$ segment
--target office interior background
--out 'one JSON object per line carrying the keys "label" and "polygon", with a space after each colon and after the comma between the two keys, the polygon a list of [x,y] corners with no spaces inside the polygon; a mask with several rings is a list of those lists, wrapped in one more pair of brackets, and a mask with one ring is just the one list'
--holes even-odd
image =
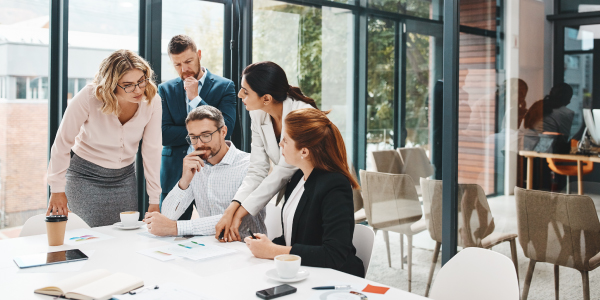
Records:
{"label": "office interior background", "polygon": [[[456,182],[478,184],[486,194],[495,220],[495,232],[517,232],[514,187],[525,187],[527,162],[518,154],[522,140],[519,134],[527,110],[537,101],[543,99],[554,85],[565,82],[573,88],[573,96],[567,107],[575,113],[569,138],[579,139],[584,125],[582,108],[600,108],[600,2],[596,0],[461,0],[459,5],[458,60],[449,65],[444,48],[444,4],[442,0],[159,0],[0,0],[0,229],[18,228],[31,216],[46,212],[47,196],[46,172],[49,150],[68,100],[93,79],[101,60],[117,49],[128,49],[138,52],[148,60],[157,74],[157,83],[177,77],[167,53],[167,42],[176,34],[189,34],[202,51],[202,65],[213,73],[233,80],[239,89],[241,69],[253,62],[271,60],[283,67],[292,85],[297,85],[324,110],[331,110],[329,116],[342,132],[349,157],[357,170],[377,170],[370,154],[374,151],[410,147],[422,147],[433,166],[432,178],[443,180],[444,152],[455,153]],[[374,260],[376,267],[369,270],[368,279],[406,289],[406,269],[400,269],[399,237],[390,233],[392,262],[389,268],[383,238],[378,232]],[[435,243],[425,231],[415,236],[413,257],[413,291],[423,293]],[[566,191],[567,177],[551,172],[543,159],[534,161],[533,189],[560,192]],[[249,117],[241,102],[232,140],[241,150],[250,151]],[[552,297],[552,269],[538,268],[532,285],[531,300]],[[593,198],[598,209],[600,205],[600,170],[596,169],[583,177],[585,194]],[[445,110],[444,83],[457,82],[457,112],[450,118]],[[581,281],[577,272],[560,274],[566,278],[563,293],[580,299]],[[522,282],[528,263],[519,247],[519,274]],[[589,273],[593,294],[600,297],[598,274]],[[444,81],[444,66],[454,66],[457,79]],[[510,257],[510,248],[500,245],[496,250]],[[456,123],[456,135],[447,135],[445,129]],[[454,152],[446,147],[452,137],[457,146]],[[139,210],[145,210],[146,204],[142,195]],[[576,177],[570,176],[571,186],[576,186]]]}

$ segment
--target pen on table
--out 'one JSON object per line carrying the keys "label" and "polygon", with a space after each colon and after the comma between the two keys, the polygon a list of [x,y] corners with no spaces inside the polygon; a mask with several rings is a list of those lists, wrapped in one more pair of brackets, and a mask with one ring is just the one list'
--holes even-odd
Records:
{"label": "pen on table", "polygon": [[323,290],[336,289],[334,290],[343,289],[350,289],[351,287],[351,285],[343,285],[339,286],[326,286],[314,287],[311,289],[316,290]]}
{"label": "pen on table", "polygon": [[218,238],[219,240],[223,240],[224,236],[224,229],[223,229],[220,234]]}
{"label": "pen on table", "polygon": [[248,230],[248,231],[253,239],[257,239],[250,229],[249,227]]}

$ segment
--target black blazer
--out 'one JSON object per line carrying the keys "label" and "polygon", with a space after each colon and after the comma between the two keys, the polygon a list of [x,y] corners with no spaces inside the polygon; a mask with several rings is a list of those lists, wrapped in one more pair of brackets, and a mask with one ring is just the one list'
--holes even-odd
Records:
{"label": "black blazer", "polygon": [[[302,265],[316,267],[332,268],[346,273],[364,278],[365,274],[363,262],[356,255],[356,250],[352,243],[354,227],[354,210],[351,185],[349,181],[343,174],[330,172],[314,168],[305,184],[305,189],[300,199],[294,215],[291,241],[292,247],[290,254],[299,255],[302,259]],[[286,188],[285,197],[286,201],[304,174],[300,169],[292,177]],[[274,239],[273,242],[280,245],[285,245],[285,239],[283,235]]]}

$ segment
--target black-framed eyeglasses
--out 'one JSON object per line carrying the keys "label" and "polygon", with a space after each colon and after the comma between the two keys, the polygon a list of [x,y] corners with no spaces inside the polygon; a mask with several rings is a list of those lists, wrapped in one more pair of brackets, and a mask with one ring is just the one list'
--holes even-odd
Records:
{"label": "black-framed eyeglasses", "polygon": [[211,142],[212,138],[212,135],[216,132],[220,130],[223,126],[221,126],[216,130],[209,134],[203,134],[199,136],[193,136],[187,135],[186,137],[186,141],[191,145],[195,145],[198,143],[198,139],[200,139],[203,143],[207,143]]}
{"label": "black-framed eyeglasses", "polygon": [[124,87],[117,84],[117,86],[123,89],[125,93],[130,93],[134,91],[135,91],[136,87],[138,87],[141,89],[145,88],[148,83],[149,79],[150,78],[146,78],[136,84],[132,84],[124,86]]}

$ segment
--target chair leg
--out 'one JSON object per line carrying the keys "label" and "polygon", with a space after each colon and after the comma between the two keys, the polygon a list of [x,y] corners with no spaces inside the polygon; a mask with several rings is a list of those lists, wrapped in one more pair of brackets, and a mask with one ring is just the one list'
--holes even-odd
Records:
{"label": "chair leg", "polygon": [[517,278],[517,280],[519,280],[518,261],[516,243],[516,239],[513,239],[509,241],[511,250],[512,261],[513,261],[515,267]]}
{"label": "chair leg", "polygon": [[408,270],[408,292],[411,292],[412,274],[412,260],[413,236],[411,235],[407,235],[408,247],[407,249],[408,253],[408,258],[407,262]]}
{"label": "chair leg", "polygon": [[559,265],[554,265],[554,275],[555,293],[555,299],[558,300],[559,300]]}
{"label": "chair leg", "polygon": [[388,263],[389,267],[391,267],[391,259],[390,250],[389,239],[389,235],[388,231],[384,230],[382,230],[383,232],[384,240],[386,244],[386,249],[387,253]]}
{"label": "chair leg", "polygon": [[432,281],[433,275],[438,258],[441,246],[441,242],[436,242],[436,243],[433,255],[432,262],[429,273],[428,280],[425,293],[425,297],[428,297]]}
{"label": "chair leg", "polygon": [[583,287],[583,299],[586,300],[590,300],[590,294],[589,279],[589,275],[588,271],[581,271]]}
{"label": "chair leg", "polygon": [[567,178],[566,189],[566,194],[570,194],[570,176],[568,175],[565,177]]}
{"label": "chair leg", "polygon": [[404,234],[400,233],[400,245],[401,263],[401,269],[404,269]]}
{"label": "chair leg", "polygon": [[531,282],[536,262],[535,260],[530,260],[530,261],[526,276],[523,289],[521,300],[527,300],[528,295]]}

